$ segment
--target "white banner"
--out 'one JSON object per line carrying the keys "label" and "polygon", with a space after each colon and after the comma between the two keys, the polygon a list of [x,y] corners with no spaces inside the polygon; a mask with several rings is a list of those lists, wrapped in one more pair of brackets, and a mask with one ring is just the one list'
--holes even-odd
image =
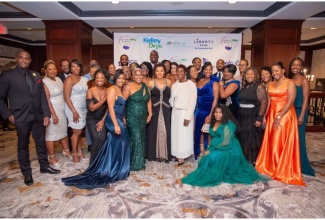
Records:
{"label": "white banner", "polygon": [[215,64],[218,59],[223,59],[226,64],[233,64],[238,65],[241,57],[242,34],[170,34],[148,33],[114,33],[114,63],[117,68],[120,68],[119,59],[122,54],[128,55],[129,59],[129,63],[136,62],[140,64],[144,61],[150,62],[149,54],[152,50],[156,50],[159,55],[159,62],[166,59],[187,66],[192,64],[192,60],[195,56],[201,58],[202,62],[210,61],[214,67],[213,72],[216,72]]}

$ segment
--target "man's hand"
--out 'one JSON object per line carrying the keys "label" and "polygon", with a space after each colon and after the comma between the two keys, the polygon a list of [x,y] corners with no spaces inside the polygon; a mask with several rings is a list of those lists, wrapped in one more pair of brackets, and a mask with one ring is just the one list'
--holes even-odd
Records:
{"label": "man's hand", "polygon": [[48,126],[50,121],[49,117],[44,117],[43,124],[46,128]]}
{"label": "man's hand", "polygon": [[11,115],[8,119],[13,125],[14,123],[14,115]]}

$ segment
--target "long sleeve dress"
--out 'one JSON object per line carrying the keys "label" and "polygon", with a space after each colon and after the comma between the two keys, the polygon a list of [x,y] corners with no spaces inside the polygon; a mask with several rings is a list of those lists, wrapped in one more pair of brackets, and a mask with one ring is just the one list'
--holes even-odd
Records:
{"label": "long sleeve dress", "polygon": [[[194,119],[194,111],[196,104],[197,96],[197,92],[196,85],[192,81],[188,80],[189,81],[181,83],[177,81],[172,87],[171,93],[170,104],[172,108],[171,125],[171,154],[178,158],[186,158],[190,157],[193,153],[193,145],[194,141],[193,137]],[[184,126],[184,119],[189,120],[188,126]]]}
{"label": "long sleeve dress", "polygon": [[231,120],[221,125],[214,131],[210,126],[209,132],[212,138],[211,143],[205,154],[200,158],[197,169],[183,178],[182,182],[189,185],[205,187],[220,185],[223,182],[233,184],[239,183],[248,184],[252,184],[256,181],[264,181],[268,178],[261,177],[255,169],[245,158],[242,152],[241,147],[235,135],[236,126]]}

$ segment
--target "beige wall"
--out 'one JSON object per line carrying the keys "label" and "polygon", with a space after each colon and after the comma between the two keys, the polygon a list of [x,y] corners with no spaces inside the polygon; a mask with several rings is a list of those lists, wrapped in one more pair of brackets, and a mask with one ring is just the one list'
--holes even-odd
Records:
{"label": "beige wall", "polygon": [[312,82],[311,87],[313,90],[315,87],[315,79],[318,78],[325,78],[325,58],[324,60],[325,54],[325,49],[322,49],[318,50],[314,50],[313,53],[311,73],[311,75],[314,75],[314,82]]}

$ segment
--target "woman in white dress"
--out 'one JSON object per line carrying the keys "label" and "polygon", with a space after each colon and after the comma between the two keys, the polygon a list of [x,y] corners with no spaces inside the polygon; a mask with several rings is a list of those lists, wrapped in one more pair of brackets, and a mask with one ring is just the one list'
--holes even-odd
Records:
{"label": "woman in white dress", "polygon": [[176,77],[177,75],[178,81],[173,84],[171,91],[170,104],[172,108],[171,123],[171,154],[176,157],[179,165],[184,164],[184,159],[190,157],[193,153],[193,146],[194,112],[196,104],[197,98],[197,92],[196,85],[190,80],[186,79],[186,67],[182,64],[177,67]]}
{"label": "woman in white dress", "polygon": [[88,89],[87,83],[88,79],[82,76],[83,66],[81,62],[74,58],[71,62],[71,72],[70,76],[65,79],[64,84],[64,91],[65,109],[65,113],[68,119],[68,126],[72,128],[73,133],[71,137],[72,146],[73,154],[73,162],[76,163],[80,162],[82,160],[89,160],[84,157],[82,149],[81,135],[82,131],[86,124],[86,116],[87,112],[86,99],[86,93]]}
{"label": "woman in white dress", "polygon": [[67,127],[67,119],[65,115],[64,108],[63,84],[60,78],[56,77],[57,71],[54,61],[48,59],[44,64],[46,76],[43,80],[45,91],[47,98],[51,114],[50,123],[46,128],[45,138],[48,155],[48,159],[51,165],[57,166],[61,164],[57,159],[54,154],[54,142],[59,140],[63,148],[63,155],[68,157],[72,159],[72,156],[69,150],[68,144]]}

